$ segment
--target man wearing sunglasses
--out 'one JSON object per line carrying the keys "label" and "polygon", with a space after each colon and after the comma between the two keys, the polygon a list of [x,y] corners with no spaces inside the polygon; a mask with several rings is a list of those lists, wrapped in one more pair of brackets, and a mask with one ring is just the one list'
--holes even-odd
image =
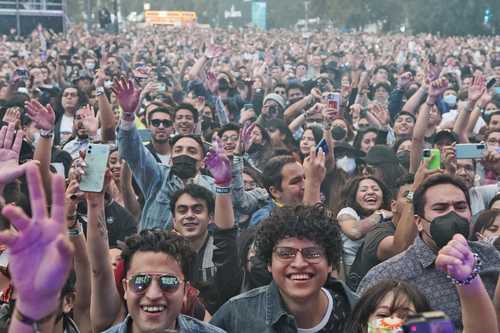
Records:
{"label": "man wearing sunglasses", "polygon": [[171,147],[169,143],[170,136],[173,132],[173,123],[171,115],[167,109],[160,107],[151,111],[148,115],[148,127],[151,132],[152,141],[146,146],[153,155],[158,163],[165,165],[171,165]]}
{"label": "man wearing sunglasses", "polygon": [[255,243],[256,254],[261,261],[267,264],[267,269],[271,272],[273,280],[269,285],[252,290],[232,298],[214,314],[211,323],[230,332],[250,333],[293,332],[304,330],[315,332],[342,332],[346,321],[351,311],[351,305],[354,297],[341,282],[331,277],[333,271],[339,269],[342,250],[339,228],[322,206],[300,206],[276,208],[268,219],[262,223],[257,232]]}
{"label": "man wearing sunglasses", "polygon": [[188,241],[181,236],[173,232],[168,232],[157,230],[143,230],[140,234],[129,237],[125,242],[125,247],[121,255],[124,261],[126,278],[122,282],[125,292],[124,296],[129,314],[123,322],[108,329],[103,333],[132,333],[161,332],[168,330],[175,330],[179,332],[202,333],[220,333],[225,331],[218,328],[188,316],[180,314],[189,283],[189,267],[194,254]]}

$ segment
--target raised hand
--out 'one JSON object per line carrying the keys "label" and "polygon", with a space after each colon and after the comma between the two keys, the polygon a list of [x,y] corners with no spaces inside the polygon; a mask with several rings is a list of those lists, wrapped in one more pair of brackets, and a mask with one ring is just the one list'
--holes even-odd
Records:
{"label": "raised hand", "polygon": [[473,80],[473,84],[469,87],[468,92],[468,98],[469,102],[473,105],[478,101],[485,92],[486,90],[486,81],[484,76],[480,75],[476,75]]}
{"label": "raised hand", "polygon": [[123,113],[129,116],[134,114],[137,110],[139,105],[140,98],[140,91],[137,89],[132,81],[124,78],[122,78],[119,80],[115,79],[113,85],[112,90],[116,96],[119,103],[123,111]]}
{"label": "raised hand", "polygon": [[231,183],[232,177],[232,172],[231,163],[226,155],[225,155],[222,141],[215,135],[212,143],[212,147],[207,154],[204,160],[204,163],[213,176],[216,185],[224,187],[228,187]]}
{"label": "raised hand", "polygon": [[95,115],[93,107],[91,107],[88,103],[86,106],[82,108],[82,112],[80,114],[83,126],[87,129],[89,135],[96,135],[97,133],[98,127],[98,123],[99,123],[97,118]]}
{"label": "raised hand", "polygon": [[430,82],[428,90],[428,100],[431,102],[435,103],[436,99],[444,93],[448,88],[448,80],[444,78],[441,78]]}
{"label": "raised hand", "polygon": [[243,154],[248,151],[253,141],[252,140],[252,133],[256,125],[255,124],[248,121],[247,121],[242,129],[240,130],[238,143],[236,148],[235,150],[235,154]]}
{"label": "raised hand", "polygon": [[72,264],[73,247],[68,238],[64,222],[64,178],[58,175],[52,176],[52,203],[51,216],[47,215],[46,201],[40,174],[37,165],[29,165],[26,172],[32,210],[32,218],[28,217],[21,208],[10,205],[5,207],[2,212],[4,216],[8,218],[16,230],[1,231],[0,236],[0,242],[8,247],[9,259],[9,269],[17,295],[16,308],[24,315],[37,320],[55,312],[58,308],[60,303],[60,292],[66,280]]}
{"label": "raised hand", "polygon": [[412,81],[413,77],[411,72],[404,72],[399,78],[397,84],[398,89],[405,90],[407,89]]}
{"label": "raised hand", "polygon": [[15,132],[15,127],[12,123],[7,126],[3,126],[0,130],[0,195],[2,194],[5,186],[13,181],[20,176],[24,174],[28,165],[39,163],[36,161],[32,161],[19,165],[18,161],[22,144],[23,132],[19,130],[20,131]]}
{"label": "raised hand", "polygon": [[35,99],[26,102],[25,105],[27,112],[28,117],[34,122],[37,128],[43,129],[48,131],[53,130],[55,122],[55,113],[51,105],[49,104],[45,107]]}
{"label": "raised hand", "polygon": [[473,271],[475,263],[475,258],[464,236],[460,234],[456,234],[448,244],[442,248],[439,252],[435,262],[436,268],[445,272],[451,277],[459,281],[463,281],[471,275]]}
{"label": "raised hand", "polygon": [[13,123],[17,126],[18,123],[20,118],[20,112],[18,107],[11,107],[7,109],[2,120],[3,120],[3,122],[8,124]]}
{"label": "raised hand", "polygon": [[224,51],[225,50],[221,47],[213,44],[211,44],[207,46],[204,54],[206,58],[211,59],[221,56]]}
{"label": "raised hand", "polygon": [[326,169],[325,162],[326,158],[325,156],[325,152],[320,148],[316,154],[316,147],[311,147],[310,154],[304,159],[303,165],[305,176],[306,181],[310,181],[319,186],[322,182],[326,174]]}

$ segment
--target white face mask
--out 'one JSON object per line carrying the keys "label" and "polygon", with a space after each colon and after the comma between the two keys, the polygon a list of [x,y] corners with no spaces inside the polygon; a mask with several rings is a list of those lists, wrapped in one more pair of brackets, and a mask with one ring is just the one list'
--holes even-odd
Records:
{"label": "white face mask", "polygon": [[86,66],[87,70],[92,71],[95,69],[95,63],[85,63],[85,68]]}
{"label": "white face mask", "polygon": [[342,169],[344,171],[349,174],[351,174],[355,171],[356,167],[356,164],[355,159],[351,158],[347,156],[345,156],[335,161],[338,168]]}
{"label": "white face mask", "polygon": [[104,82],[104,86],[106,89],[110,89],[112,87],[113,83],[113,81],[109,80]]}

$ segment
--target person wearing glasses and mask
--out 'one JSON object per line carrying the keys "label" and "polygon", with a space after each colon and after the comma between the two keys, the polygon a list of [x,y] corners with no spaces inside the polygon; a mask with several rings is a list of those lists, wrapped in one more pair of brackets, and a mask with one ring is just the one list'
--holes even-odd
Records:
{"label": "person wearing glasses and mask", "polygon": [[173,122],[171,113],[165,108],[159,108],[152,110],[148,115],[148,127],[151,132],[151,142],[145,146],[152,154],[158,163],[169,166],[171,163],[171,154],[170,137],[173,132]]}
{"label": "person wearing glasses and mask", "polygon": [[188,316],[181,314],[182,305],[189,285],[189,266],[194,254],[188,241],[177,233],[157,230],[146,230],[127,239],[125,243],[125,247],[121,255],[125,265],[126,277],[122,282],[125,292],[124,296],[128,310],[128,314],[124,321],[108,329],[103,333],[139,333],[168,330],[170,329],[179,332],[217,333],[225,332],[218,328]]}
{"label": "person wearing glasses and mask", "polygon": [[313,206],[298,205],[279,208],[275,209],[268,219],[263,222],[257,232],[255,243],[256,256],[265,264],[273,279],[269,285],[254,289],[232,298],[214,314],[211,323],[230,332],[252,333],[257,332],[267,333],[274,332],[341,332],[351,312],[352,297],[342,283],[331,276],[338,269],[342,251],[339,228],[321,205]]}

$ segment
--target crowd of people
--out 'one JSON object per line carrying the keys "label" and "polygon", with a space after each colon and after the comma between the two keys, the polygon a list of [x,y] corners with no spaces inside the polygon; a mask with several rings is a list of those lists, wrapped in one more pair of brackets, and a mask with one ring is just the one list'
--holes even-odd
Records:
{"label": "crowd of people", "polygon": [[1,38],[0,47],[0,239],[0,331],[76,333],[229,332],[369,333],[384,332],[431,332],[431,326],[442,332],[498,332],[500,315],[500,135],[500,37],[442,37],[433,35],[377,34],[318,31],[311,33],[287,30],[180,28],[136,25],[119,34],[91,33],[76,25],[64,36],[40,27],[24,39]]}

